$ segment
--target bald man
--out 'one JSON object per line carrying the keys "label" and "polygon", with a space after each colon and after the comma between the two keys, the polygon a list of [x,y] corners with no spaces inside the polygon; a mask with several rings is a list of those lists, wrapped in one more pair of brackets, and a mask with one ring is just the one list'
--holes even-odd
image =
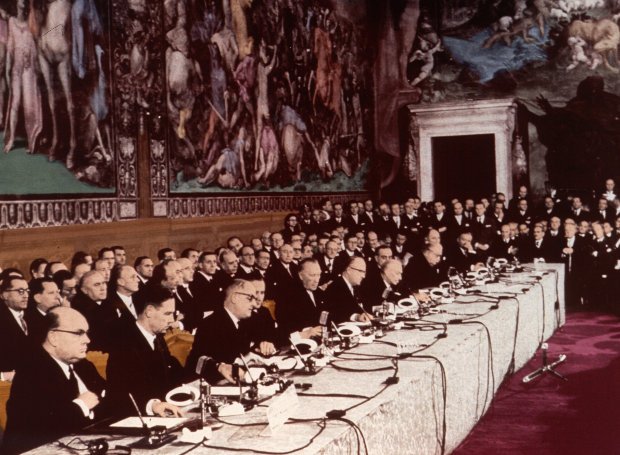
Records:
{"label": "bald man", "polygon": [[372,313],[372,307],[379,305],[388,297],[390,293],[396,291],[399,284],[401,282],[403,271],[402,263],[396,259],[389,259],[380,265],[380,281],[372,286],[367,286],[362,282],[361,290],[362,300],[364,308],[367,312]]}
{"label": "bald man", "polygon": [[326,308],[330,313],[330,317],[334,322],[339,323],[352,320],[353,321],[367,322],[373,319],[371,315],[365,312],[361,305],[361,301],[357,290],[366,274],[366,263],[364,259],[360,257],[353,257],[346,266],[342,274],[337,278],[327,287],[325,295]]}
{"label": "bald man", "polygon": [[46,334],[43,344],[34,349],[28,360],[18,368],[12,385],[10,398],[7,404],[7,425],[1,452],[5,454],[18,454],[77,431],[105,415],[105,411],[99,403],[104,394],[105,382],[99,375],[94,365],[85,359],[90,339],[88,335],[89,326],[85,317],[74,309],[59,306],[48,311],[46,318]]}

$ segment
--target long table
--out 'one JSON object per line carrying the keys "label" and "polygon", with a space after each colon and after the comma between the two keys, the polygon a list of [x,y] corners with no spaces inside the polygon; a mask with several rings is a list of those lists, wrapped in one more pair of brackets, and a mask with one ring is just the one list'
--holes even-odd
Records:
{"label": "long table", "polygon": [[[564,266],[560,264],[525,264],[525,272],[512,274],[500,282],[475,288],[476,294],[463,296],[441,307],[442,312],[429,315],[399,331],[388,332],[384,337],[370,344],[362,344],[339,355],[337,359],[314,376],[293,376],[294,381],[312,384],[307,391],[299,394],[299,405],[292,419],[271,435],[266,430],[265,407],[256,407],[244,415],[220,419],[231,424],[214,431],[213,438],[189,452],[198,454],[227,453],[227,449],[281,453],[293,451],[302,454],[336,454],[355,453],[363,442],[351,423],[361,430],[370,453],[377,454],[407,453],[424,455],[449,453],[457,447],[487,410],[503,379],[523,366],[564,321]],[[156,454],[185,454],[191,445],[174,443],[149,452]],[[50,454],[72,453],[53,443],[28,452],[32,454]],[[350,422],[323,419],[327,412],[335,409],[348,409],[345,416]],[[110,445],[131,443],[137,438],[116,439]],[[391,385],[384,383],[391,376],[398,376],[398,382]],[[396,361],[398,347],[404,354]],[[66,444],[72,437],[62,439]],[[82,440],[93,439],[92,434]]]}

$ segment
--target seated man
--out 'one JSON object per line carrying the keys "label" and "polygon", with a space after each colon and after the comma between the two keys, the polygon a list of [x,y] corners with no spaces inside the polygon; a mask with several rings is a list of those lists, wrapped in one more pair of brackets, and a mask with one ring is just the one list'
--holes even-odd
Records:
{"label": "seated man", "polygon": [[66,307],[57,307],[48,311],[46,318],[46,336],[42,346],[36,347],[26,361],[18,367],[11,389],[11,395],[7,405],[7,425],[1,452],[5,454],[18,454],[77,431],[93,422],[95,418],[100,419],[104,413],[99,401],[104,394],[105,381],[99,376],[95,367],[85,359],[89,341],[87,320],[76,310]]}
{"label": "seated man", "polygon": [[[404,271],[403,281],[401,288],[406,293],[424,288],[437,286],[443,281],[447,279],[447,275],[442,263],[442,249],[441,245],[432,246],[427,245],[422,252],[422,254],[415,257],[408,264]],[[422,301],[426,300],[423,294],[414,294],[418,300]]]}
{"label": "seated man", "polygon": [[367,322],[373,319],[372,315],[365,312],[359,299],[357,289],[366,275],[366,263],[364,259],[356,256],[351,258],[341,275],[337,278],[327,287],[325,295],[326,306],[326,310],[330,312],[330,317],[335,323],[339,323],[351,320],[354,321]]}
{"label": "seated man", "polygon": [[271,355],[275,353],[275,347],[278,343],[278,331],[275,322],[267,308],[262,306],[265,299],[265,283],[263,279],[254,277],[248,280],[254,287],[256,291],[256,299],[253,304],[252,315],[247,319],[241,322],[242,327],[248,330],[251,340],[258,340],[253,346],[253,350],[258,353],[264,355]]}
{"label": "seated man", "polygon": [[[250,331],[240,322],[251,317],[256,300],[256,290],[251,283],[245,280],[236,279],[226,290],[223,306],[215,310],[213,314],[202,320],[198,326],[192,349],[187,359],[186,368],[190,376],[196,374],[196,368],[203,355],[204,366],[198,374],[202,375],[211,385],[224,379],[232,383],[236,383],[237,377],[233,373],[237,371],[233,366],[235,359],[241,355],[247,354],[250,350],[252,341],[259,344],[261,340],[253,340]],[[239,378],[243,378],[244,372],[239,370]]]}
{"label": "seated man", "polygon": [[163,335],[175,321],[175,301],[170,291],[160,285],[151,283],[142,291],[136,294],[134,300],[138,317],[135,322],[126,326],[124,332],[116,334],[119,338],[110,351],[106,372],[109,388],[109,398],[114,414],[119,416],[136,415],[129,393],[133,396],[141,412],[150,415],[155,414],[164,417],[168,415],[182,416],[182,412],[175,406],[162,401],[168,391],[181,384],[184,378],[184,371],[177,359],[171,356],[165,342]]}
{"label": "seated man", "polygon": [[361,286],[363,299],[363,305],[367,312],[372,312],[373,306],[381,305],[397,287],[402,278],[403,272],[403,268],[401,262],[397,259],[389,259],[380,266],[380,281],[374,286],[364,286],[364,281]]}
{"label": "seated man", "polygon": [[318,288],[321,277],[321,267],[316,259],[305,259],[300,263],[298,275],[300,280],[288,293],[280,296],[276,302],[276,318],[284,340],[288,340],[290,336],[303,338],[320,337],[322,332],[319,322],[320,315],[323,305],[323,292]]}
{"label": "seated man", "polygon": [[475,264],[481,260],[479,255],[474,248],[472,244],[473,237],[471,232],[462,232],[457,238],[456,244],[452,246],[451,250],[447,251],[447,261],[448,265],[456,268],[460,273],[464,273],[470,270],[471,265]]}

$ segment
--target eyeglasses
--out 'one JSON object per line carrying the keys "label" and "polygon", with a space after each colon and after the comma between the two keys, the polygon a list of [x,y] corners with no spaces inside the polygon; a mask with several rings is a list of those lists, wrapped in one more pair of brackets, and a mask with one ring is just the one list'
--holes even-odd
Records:
{"label": "eyeglasses", "polygon": [[257,297],[254,295],[246,293],[240,292],[235,292],[235,294],[239,294],[244,296],[247,297],[248,301],[251,302],[258,301]]}
{"label": "eyeglasses", "polygon": [[364,270],[352,267],[349,267],[349,268],[365,275],[366,274],[366,270]]}
{"label": "eyeglasses", "polygon": [[72,331],[60,329],[52,329],[51,331],[67,333],[81,337],[85,335],[88,336],[90,336],[90,332],[81,329],[76,331]]}
{"label": "eyeglasses", "polygon": [[256,255],[253,253],[245,253],[241,255],[244,257],[252,257]]}
{"label": "eyeglasses", "polygon": [[16,292],[20,295],[30,294],[30,289],[26,288],[27,289],[7,289],[6,292]]}

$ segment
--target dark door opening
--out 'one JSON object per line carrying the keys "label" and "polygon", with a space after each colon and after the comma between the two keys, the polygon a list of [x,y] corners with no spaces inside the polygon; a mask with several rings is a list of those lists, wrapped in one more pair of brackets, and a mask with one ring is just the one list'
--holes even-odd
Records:
{"label": "dark door opening", "polygon": [[477,135],[439,137],[432,137],[432,150],[435,198],[447,202],[454,197],[463,198],[470,197],[476,199],[489,196],[496,191],[495,156],[494,134],[481,134]]}

